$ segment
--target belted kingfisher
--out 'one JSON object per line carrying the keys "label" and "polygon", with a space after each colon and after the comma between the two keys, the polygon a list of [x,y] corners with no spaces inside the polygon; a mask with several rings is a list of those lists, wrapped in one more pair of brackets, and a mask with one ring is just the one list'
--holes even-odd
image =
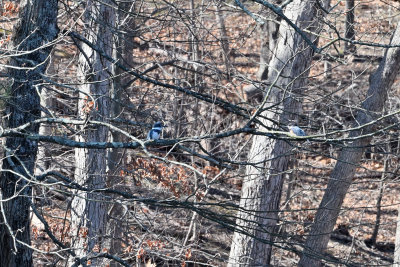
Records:
{"label": "belted kingfisher", "polygon": [[289,131],[292,135],[299,136],[307,136],[307,135],[300,127],[296,126],[288,126]]}
{"label": "belted kingfisher", "polygon": [[149,131],[147,136],[147,140],[158,140],[160,138],[163,126],[164,127],[166,127],[167,126],[162,124],[164,123],[160,122],[156,122],[153,126],[153,128]]}

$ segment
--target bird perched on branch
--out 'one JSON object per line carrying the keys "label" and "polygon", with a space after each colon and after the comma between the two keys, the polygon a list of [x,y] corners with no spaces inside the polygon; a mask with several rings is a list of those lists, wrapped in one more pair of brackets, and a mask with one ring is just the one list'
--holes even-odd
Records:
{"label": "bird perched on branch", "polygon": [[300,127],[296,126],[288,126],[289,131],[292,135],[297,136],[307,136],[307,135]]}
{"label": "bird perched on branch", "polygon": [[168,127],[161,122],[156,122],[153,126],[153,128],[149,131],[147,136],[147,140],[158,140],[160,138],[162,130],[164,127]]}

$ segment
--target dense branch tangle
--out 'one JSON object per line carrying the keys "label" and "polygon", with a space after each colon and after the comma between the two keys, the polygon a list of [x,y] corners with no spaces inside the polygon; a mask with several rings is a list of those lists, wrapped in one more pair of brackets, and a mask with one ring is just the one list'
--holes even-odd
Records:
{"label": "dense branch tangle", "polygon": [[[368,263],[384,264],[389,260],[378,251],[369,251],[358,246],[369,233],[372,218],[363,215],[374,212],[375,191],[369,188],[379,183],[382,202],[379,207],[393,208],[397,200],[387,198],[397,195],[394,182],[398,174],[398,99],[390,94],[386,112],[372,112],[371,119],[352,124],[355,114],[367,110],[360,103],[368,86],[368,75],[382,54],[367,47],[387,48],[398,44],[388,42],[394,28],[390,19],[375,20],[380,33],[370,33],[360,26],[367,23],[364,19],[390,11],[361,2],[354,6],[361,17],[355,18],[356,28],[354,39],[347,38],[342,26],[348,10],[337,1],[330,7],[321,1],[181,1],[90,1],[62,3],[58,22],[61,32],[55,40],[48,39],[40,46],[17,52],[1,47],[11,58],[28,57],[55,46],[54,51],[45,58],[50,68],[26,58],[2,65],[27,75],[35,73],[35,78],[14,79],[14,86],[5,90],[3,99],[8,106],[26,115],[24,105],[17,104],[17,84],[30,80],[41,94],[41,108],[31,112],[35,116],[18,124],[2,126],[0,137],[39,145],[38,161],[26,160],[17,147],[6,145],[2,176],[14,174],[17,185],[33,186],[33,198],[27,204],[43,224],[33,221],[33,244],[19,240],[15,243],[34,250],[34,263],[44,260],[53,263],[81,265],[121,264],[127,266],[144,263],[180,265],[193,262],[214,266],[258,261],[286,266],[292,266],[300,257],[317,256],[324,261],[348,265],[365,263],[359,254],[372,260]],[[334,250],[326,254],[303,250],[303,244],[334,163],[342,161],[338,151],[359,143],[368,150],[371,159],[349,164],[358,170],[346,207],[341,212],[352,211],[354,216],[339,216],[339,226],[350,231],[342,240],[355,240],[355,253],[350,249],[344,251]],[[240,191],[259,178],[260,189],[271,181],[278,181],[270,188],[276,204],[259,210],[242,203],[260,203],[259,195],[240,199]],[[239,259],[232,254],[229,261],[229,248],[237,246],[240,242],[231,243],[233,232],[257,248],[274,248],[269,254],[262,249],[265,259],[257,258],[258,253],[248,253]],[[162,121],[169,126],[160,140],[145,141],[146,133],[156,121]],[[303,12],[315,12],[315,24],[294,12],[302,10],[295,5],[310,7]],[[26,191],[20,190],[8,195],[2,193],[4,208]],[[308,136],[295,136],[288,131],[289,124],[297,124]],[[353,51],[342,50],[343,41],[349,41],[357,47],[357,55],[352,63]],[[390,224],[381,223],[376,240],[380,240],[382,233],[394,232]],[[20,232],[4,223],[12,242]],[[391,222],[393,212],[383,212],[381,222]],[[258,96],[250,96],[244,88],[252,84]],[[375,167],[383,158],[388,162],[384,170]],[[265,66],[262,78],[257,77],[257,67]],[[268,54],[259,62],[259,50]],[[260,27],[264,22],[273,23],[267,27]],[[260,175],[252,175],[255,169]]]}

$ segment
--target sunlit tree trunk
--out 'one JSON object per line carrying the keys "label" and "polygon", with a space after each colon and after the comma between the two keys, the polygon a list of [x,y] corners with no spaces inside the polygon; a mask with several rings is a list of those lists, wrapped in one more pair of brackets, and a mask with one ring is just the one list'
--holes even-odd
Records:
{"label": "sunlit tree trunk", "polygon": [[[254,136],[248,160],[255,165],[248,166],[246,176],[243,182],[240,204],[241,209],[238,213],[237,224],[232,243],[229,261],[229,266],[266,266],[270,263],[275,233],[275,227],[277,223],[279,207],[284,176],[288,166],[290,146],[288,142],[277,140],[264,136]],[[271,60],[268,81],[275,82],[275,86],[271,91],[264,107],[276,105],[275,107],[261,113],[266,119],[259,118],[261,122],[268,127],[274,127],[271,122],[276,121],[284,125],[297,120],[296,114],[300,114],[302,101],[300,96],[306,86],[309,69],[314,52],[306,43],[302,37],[291,27],[285,23],[281,23],[276,53]],[[321,29],[318,22],[324,14],[317,8],[316,1],[295,0],[288,5],[285,12],[286,16],[297,25],[300,29],[318,33]],[[314,35],[306,34],[313,42],[318,43]]]}
{"label": "sunlit tree trunk", "polygon": [[[21,2],[20,20],[14,30],[12,44],[17,54],[22,51],[31,51],[14,57],[10,62],[9,76],[13,78],[13,83],[10,89],[11,100],[7,101],[6,113],[9,117],[7,127],[13,128],[40,118],[40,102],[39,93],[41,88],[42,76],[45,72],[52,47],[49,43],[55,40],[58,34],[57,22],[58,0],[32,0]],[[32,179],[37,150],[37,142],[23,138],[9,137],[6,141],[6,150],[3,160],[0,181],[1,192],[0,197],[0,266],[15,267],[33,266],[32,259],[32,251],[30,247],[30,226],[29,211],[31,200],[31,187],[28,181]],[[37,134],[39,129],[38,124],[28,128],[28,132]]]}
{"label": "sunlit tree trunk", "polygon": [[[35,175],[39,175],[49,168],[50,166],[50,159],[51,155],[49,150],[44,143],[40,143],[38,148],[37,159],[35,166]],[[51,107],[52,103],[52,98],[50,90],[43,88],[41,91],[40,101],[42,108],[43,109],[47,109]],[[51,131],[52,129],[49,125],[43,124],[40,126],[39,133],[41,135],[47,135],[47,136],[51,135]],[[49,116],[46,112],[42,111],[41,114],[42,117],[47,117]]]}
{"label": "sunlit tree trunk", "polygon": [[[268,10],[267,12],[263,12],[263,15],[270,19],[260,26],[261,43],[260,54],[260,65],[256,75],[259,80],[266,80],[268,77],[268,64],[273,55],[277,43],[279,30],[279,23],[281,19],[280,17],[274,14]],[[280,4],[281,0],[276,0],[278,1],[272,1],[276,4]]]}
{"label": "sunlit tree trunk", "polygon": [[[298,266],[317,266],[321,265],[321,254],[326,250],[330,236],[332,232],[340,212],[343,201],[350,186],[357,167],[366,147],[370,142],[372,137],[365,137],[347,143],[341,152],[336,165],[332,173],[324,195],[319,207],[310,232],[305,245],[304,252]],[[379,117],[387,98],[387,94],[391,87],[399,71],[400,57],[400,47],[392,48],[386,50],[385,55],[378,68],[370,77],[370,85],[366,98],[363,102],[360,110],[356,117],[356,121],[354,126],[364,125]],[[357,137],[372,132],[376,125],[372,124],[364,127],[360,130],[351,131],[350,138]],[[400,45],[400,25],[399,23],[391,41],[392,45]]]}
{"label": "sunlit tree trunk", "polygon": [[[112,86],[111,74],[113,69],[111,63],[85,44],[81,44],[81,53],[79,59],[78,76],[81,81],[78,106],[78,116],[82,119],[88,119],[100,121],[106,121],[110,115],[110,100],[109,91]],[[99,192],[89,192],[75,191],[71,206],[71,226],[73,239],[72,244],[78,258],[86,255],[90,256],[103,251],[107,243],[104,237],[106,233],[107,204],[103,195]],[[112,55],[113,45],[113,30],[115,22],[115,8],[114,1],[106,0],[101,2],[93,1],[87,1],[83,20],[84,24],[83,35],[91,42],[108,55]],[[98,189],[106,187],[107,154],[105,150],[95,149],[75,148],[75,181],[80,184],[90,189]],[[106,142],[108,137],[108,129],[104,126],[85,126],[81,127],[77,140],[83,142]],[[102,266],[102,259],[90,260],[92,266]],[[71,265],[77,259],[70,259]]]}
{"label": "sunlit tree trunk", "polygon": [[[36,176],[42,174],[50,168],[51,164],[51,148],[43,142],[39,142],[37,155],[34,169],[34,173]],[[40,93],[41,117],[49,117],[53,114],[50,113],[53,106],[54,94],[52,94],[51,90],[46,87],[42,88]],[[33,195],[39,198],[41,203],[50,202],[44,197],[49,190],[49,188],[39,186],[33,188]],[[53,128],[48,124],[40,124],[39,135],[50,136],[52,133]],[[49,66],[45,74],[49,76],[49,72],[54,74],[54,69],[52,68],[54,64],[51,59],[54,59],[54,51],[50,57]]]}

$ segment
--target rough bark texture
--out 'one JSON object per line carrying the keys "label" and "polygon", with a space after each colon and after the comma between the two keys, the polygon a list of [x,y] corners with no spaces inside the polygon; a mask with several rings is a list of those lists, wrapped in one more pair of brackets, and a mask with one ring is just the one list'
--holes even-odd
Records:
{"label": "rough bark texture", "polygon": [[[56,38],[58,33],[57,22],[58,0],[32,0],[21,2],[20,20],[16,26],[13,38],[13,45],[17,53],[21,51],[33,51],[23,55],[17,56],[11,60],[10,65],[20,68],[18,69],[9,68],[9,74],[13,79],[13,83],[10,89],[11,101],[7,103],[6,114],[9,118],[7,126],[11,128],[16,127],[36,119],[40,118],[40,100],[39,95],[42,78],[41,74],[45,72],[48,62],[48,57],[52,48],[51,42]],[[29,182],[32,178],[37,149],[37,142],[21,138],[7,138],[6,145],[7,150],[2,163],[2,171],[0,179],[1,195],[2,199],[0,221],[0,266],[15,267],[33,266],[32,259],[32,250],[26,245],[30,245],[30,225],[29,212],[31,192]],[[39,127],[35,126],[28,129],[32,133],[38,133]],[[12,169],[15,173],[7,171]]]}
{"label": "rough bark texture", "polygon": [[[133,34],[135,31],[135,23],[134,18],[136,2],[120,2],[118,5],[118,11],[116,14],[116,21],[119,34],[114,36],[115,40],[114,47],[114,58],[118,60],[128,67],[134,67],[133,52]],[[115,256],[122,252],[122,245],[123,235],[126,230],[126,224],[124,214],[124,209],[123,205],[117,202],[113,202],[109,210],[109,219],[107,223],[107,234],[111,237],[110,244],[110,248],[109,252]],[[111,119],[121,118],[123,111],[123,105],[129,97],[123,94],[125,88],[130,82],[131,76],[115,66],[114,67],[114,77],[112,90],[110,94],[111,98]],[[123,149],[110,149],[108,152],[108,174],[107,183],[109,187],[117,190],[124,191],[128,190],[124,183],[124,179],[120,174],[121,168],[120,168],[125,152]],[[124,142],[126,138],[120,133],[110,131],[109,142]],[[120,266],[120,264],[112,261],[109,266]]]}
{"label": "rough bark texture", "polygon": [[[83,118],[89,118],[100,121],[106,121],[110,115],[110,101],[109,90],[112,86],[111,76],[112,70],[112,64],[86,45],[82,44],[83,51],[79,57],[78,76],[82,83],[80,97],[78,105],[78,117]],[[91,193],[76,191],[71,206],[71,224],[72,234],[75,238],[72,243],[78,257],[89,256],[102,251],[107,242],[104,238],[106,231],[107,207],[104,196],[100,193]],[[87,1],[84,17],[84,34],[87,39],[107,54],[112,56],[113,44],[112,30],[115,22],[115,7],[112,0],[101,1]],[[104,150],[96,149],[76,148],[75,153],[75,182],[92,189],[105,188],[106,184],[107,155]],[[108,137],[108,129],[103,126],[86,126],[81,129],[81,134],[76,139],[81,142],[106,142]],[[91,266],[99,266],[103,264],[101,259],[91,261]],[[72,258],[69,263],[75,263]]]}
{"label": "rough bark texture", "polygon": [[[324,195],[318,210],[313,224],[305,245],[304,252],[298,266],[317,266],[321,265],[322,254],[325,250],[337,219],[345,196],[351,184],[358,163],[363,155],[365,148],[370,142],[371,138],[367,137],[347,143],[341,152],[336,165],[332,173]],[[393,83],[399,71],[400,59],[400,48],[388,48],[378,68],[370,78],[370,85],[366,98],[362,104],[361,111],[357,114],[354,126],[364,125],[379,117],[387,98],[387,94]],[[351,133],[349,137],[355,137],[369,133],[373,131],[376,125],[372,124],[364,127]],[[400,28],[399,23],[391,41],[392,45],[400,45]]]}
{"label": "rough bark texture", "polygon": [[[267,266],[271,258],[272,246],[278,214],[284,175],[287,169],[289,157],[287,155],[291,147],[289,143],[262,136],[254,136],[248,160],[255,165],[247,167],[247,175],[243,182],[242,193],[240,203],[241,210],[238,212],[237,227],[234,235],[230,253],[229,266]],[[269,64],[271,66],[268,76],[270,82],[276,82],[276,86],[266,96],[267,100],[263,108],[270,107],[260,114],[272,120],[260,119],[267,127],[273,127],[271,121],[278,121],[283,125],[287,125],[289,121],[294,121],[301,110],[301,100],[298,96],[305,88],[314,50],[310,49],[301,36],[285,23],[281,23],[276,53]],[[316,32],[320,30],[318,18],[322,13],[316,6],[315,1],[309,1],[295,0],[286,7],[285,15],[301,29]],[[313,36],[307,34],[308,38],[317,42]],[[275,104],[275,108],[270,108]]]}

